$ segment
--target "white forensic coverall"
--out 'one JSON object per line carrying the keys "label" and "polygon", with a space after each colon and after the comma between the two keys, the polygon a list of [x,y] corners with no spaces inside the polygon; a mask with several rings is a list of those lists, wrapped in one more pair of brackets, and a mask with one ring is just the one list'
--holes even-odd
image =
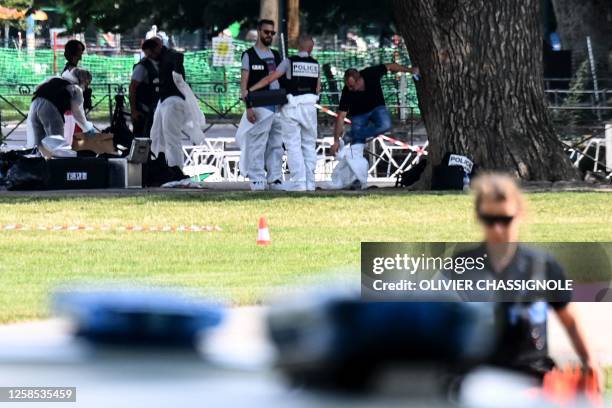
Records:
{"label": "white forensic coverall", "polygon": [[240,166],[240,172],[252,182],[263,182],[272,183],[278,180],[282,180],[283,174],[282,169],[283,147],[283,124],[279,113],[263,107],[253,108],[257,118],[256,124],[249,122],[245,111],[242,117],[235,137],[241,151]]}
{"label": "white forensic coverall", "polygon": [[[28,115],[26,126],[26,143],[27,147],[34,147],[40,145],[41,141],[47,136],[64,136],[64,112],[60,112],[51,102],[46,99],[40,97],[32,101]],[[83,106],[84,99],[82,90],[78,83],[77,79],[71,72],[67,71],[60,77],[72,83],[66,87],[71,97],[70,103],[73,120],[83,129],[83,132],[88,132],[94,129],[93,124],[86,119],[86,115]],[[45,83],[50,80],[58,77],[50,77]],[[67,143],[71,144],[73,140],[67,140]]]}
{"label": "white forensic coverall", "polygon": [[174,83],[180,92],[184,95],[185,99],[176,96],[172,96],[159,103],[154,115],[151,131],[151,150],[156,157],[162,152],[164,153],[169,167],[183,167],[184,161],[182,145],[183,134],[187,136],[193,144],[201,144],[205,136],[202,129],[206,124],[205,116],[200,109],[198,102],[191,89],[180,74],[173,72]]}
{"label": "white forensic coverall", "polygon": [[367,189],[367,182],[369,166],[367,159],[364,156],[365,144],[361,143],[348,145],[344,145],[342,141],[340,148],[336,158],[339,161],[332,173],[331,181],[324,186],[325,189],[342,189],[351,187],[358,180],[361,185],[361,189]]}
{"label": "white forensic coverall", "polygon": [[283,140],[286,150],[290,177],[288,185],[288,190],[305,190],[314,191],[316,187],[315,182],[315,172],[317,161],[316,149],[317,133],[317,112],[315,105],[318,100],[318,96],[314,94],[307,94],[298,96],[288,95],[288,103],[281,108],[281,115],[284,129]]}

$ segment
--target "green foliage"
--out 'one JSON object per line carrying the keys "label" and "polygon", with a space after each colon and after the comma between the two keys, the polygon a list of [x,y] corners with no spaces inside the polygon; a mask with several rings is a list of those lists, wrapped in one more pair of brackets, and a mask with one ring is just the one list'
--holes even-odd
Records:
{"label": "green foliage", "polygon": [[[10,9],[15,9],[19,11],[23,11],[29,9],[32,4],[32,0],[2,0],[0,3],[1,6],[6,7]],[[25,25],[25,20],[9,20],[5,21],[0,19],[3,26],[6,23],[13,27],[17,27],[19,29],[24,29]]]}
{"label": "green foliage", "polygon": [[300,4],[302,11],[305,15],[309,31],[315,33],[336,32],[339,27],[359,27],[365,29],[371,28],[375,26],[380,27],[384,30],[389,28],[390,24],[393,20],[393,14],[390,0],[381,0],[374,2],[370,0],[336,0],[332,1],[310,0],[301,0]]}
{"label": "green foliage", "polygon": [[11,8],[19,10],[27,9],[31,7],[33,1],[29,0],[3,0],[1,5],[4,7]]}
{"label": "green foliage", "polygon": [[[35,0],[35,6],[61,6],[65,11],[65,20],[74,22],[70,29],[76,32],[82,31],[91,24],[105,31],[121,31],[130,29],[142,22],[153,23],[166,30],[192,30],[206,28],[225,27],[235,21],[246,21],[252,24],[259,16],[259,1],[253,0],[167,0],[163,1],[151,0],[64,0],[57,1],[44,0]],[[378,1],[375,6],[368,0],[337,0],[333,1],[313,0],[301,0],[301,12],[309,31],[313,33],[334,32],[341,26],[358,26],[366,29],[374,25],[388,27],[392,17],[390,0]]]}
{"label": "green foliage", "polygon": [[[241,41],[235,41],[236,49],[234,56],[234,64],[224,69],[211,66],[212,53],[210,49],[185,53],[185,66],[187,79],[191,84],[195,93],[207,102],[200,105],[206,114],[212,113],[210,106],[222,111],[229,110],[235,114],[241,114],[243,105],[237,103],[239,94],[240,64],[241,53],[252,44]],[[21,95],[17,94],[19,84],[35,85],[54,74],[54,65],[53,50],[38,50],[33,54],[13,49],[0,48],[0,93],[7,97],[23,111],[27,111],[31,98],[29,94]],[[94,97],[101,97],[109,92],[106,84],[127,86],[136,58],[132,55],[106,56],[86,53],[81,64],[85,68],[91,71],[94,79],[93,83]],[[315,56],[322,64],[329,63],[336,68],[336,80],[340,81],[344,70],[350,67],[362,68],[371,65],[392,61],[397,49],[389,48],[381,48],[376,52],[349,52],[317,51]],[[382,83],[385,96],[390,105],[398,104],[398,90],[397,81],[389,74]],[[417,107],[416,90],[413,81],[408,81],[407,100],[400,101],[403,105]],[[0,101],[0,109],[4,118],[9,117],[13,120],[19,116],[12,106]],[[402,48],[399,54],[399,63],[410,64],[406,50]],[[334,100],[326,93],[322,98],[321,103],[327,106],[333,105]],[[214,83],[223,83],[226,78],[229,84],[226,89],[215,89]],[[63,66],[63,56],[58,52],[56,64],[59,69]],[[328,81],[324,78],[323,85],[324,92],[329,89]]]}
{"label": "green foliage", "polygon": [[75,32],[83,31],[91,24],[104,31],[122,31],[131,29],[141,22],[154,23],[166,30],[193,30],[217,25],[224,27],[237,20],[241,20],[248,16],[258,15],[259,7],[258,1],[248,0],[172,0],[168,1],[146,0],[97,0],[93,1],[69,0],[54,1],[46,0],[35,0],[36,5],[62,6],[66,11],[66,18],[70,18],[73,22],[71,30]]}
{"label": "green foliage", "polygon": [[569,92],[561,105],[561,109],[554,111],[552,116],[555,127],[563,132],[565,136],[573,133],[580,122],[583,118],[583,111],[567,108],[579,106],[581,102],[581,92],[585,91],[589,80],[589,76],[590,68],[588,60],[584,60],[580,66],[570,84]]}

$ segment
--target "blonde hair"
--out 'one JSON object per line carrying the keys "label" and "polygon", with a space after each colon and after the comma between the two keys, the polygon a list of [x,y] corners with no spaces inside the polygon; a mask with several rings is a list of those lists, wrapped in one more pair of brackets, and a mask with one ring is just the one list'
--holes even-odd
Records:
{"label": "blonde hair", "polygon": [[526,202],[523,194],[515,178],[507,174],[501,173],[494,173],[493,172],[483,174],[475,178],[472,184],[472,190],[475,196],[475,210],[478,212],[483,201],[488,200],[495,202],[505,202],[511,200],[516,200],[519,213],[524,213],[526,210]]}

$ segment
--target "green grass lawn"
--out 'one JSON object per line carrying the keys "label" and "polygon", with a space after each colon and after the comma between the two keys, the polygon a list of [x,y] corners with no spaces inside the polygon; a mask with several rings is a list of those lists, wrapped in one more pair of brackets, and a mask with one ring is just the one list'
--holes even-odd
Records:
{"label": "green grass lawn", "polygon": [[[477,241],[480,233],[474,223],[470,196],[458,194],[421,194],[378,191],[364,194],[342,194],[290,195],[235,193],[171,193],[163,195],[45,197],[0,195],[0,224],[20,223],[34,226],[42,224],[133,225],[220,225],[224,231],[213,233],[64,232],[0,232],[0,323],[46,317],[49,289],[67,281],[118,280],[138,283],[186,287],[221,298],[233,304],[252,304],[260,302],[271,289],[299,284],[339,271],[357,282],[361,241]],[[529,195],[529,215],[523,238],[533,241],[612,241],[612,196],[605,193],[542,193]],[[264,248],[255,246],[258,218],[267,215],[274,245]]]}

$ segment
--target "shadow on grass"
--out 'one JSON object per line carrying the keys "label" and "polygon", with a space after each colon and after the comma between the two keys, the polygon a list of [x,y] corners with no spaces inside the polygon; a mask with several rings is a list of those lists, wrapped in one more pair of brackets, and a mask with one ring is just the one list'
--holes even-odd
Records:
{"label": "shadow on grass", "polygon": [[25,191],[0,193],[0,204],[15,204],[26,203],[75,201],[107,199],[134,199],[138,201],[144,200],[158,202],[228,202],[271,201],[281,199],[293,198],[298,199],[330,200],[338,198],[353,197],[357,198],[362,197],[442,196],[462,196],[467,194],[460,191],[413,191],[405,189],[377,188],[372,188],[365,191],[357,190],[319,190],[315,192],[257,192],[245,191],[185,190],[116,190],[66,191]]}

